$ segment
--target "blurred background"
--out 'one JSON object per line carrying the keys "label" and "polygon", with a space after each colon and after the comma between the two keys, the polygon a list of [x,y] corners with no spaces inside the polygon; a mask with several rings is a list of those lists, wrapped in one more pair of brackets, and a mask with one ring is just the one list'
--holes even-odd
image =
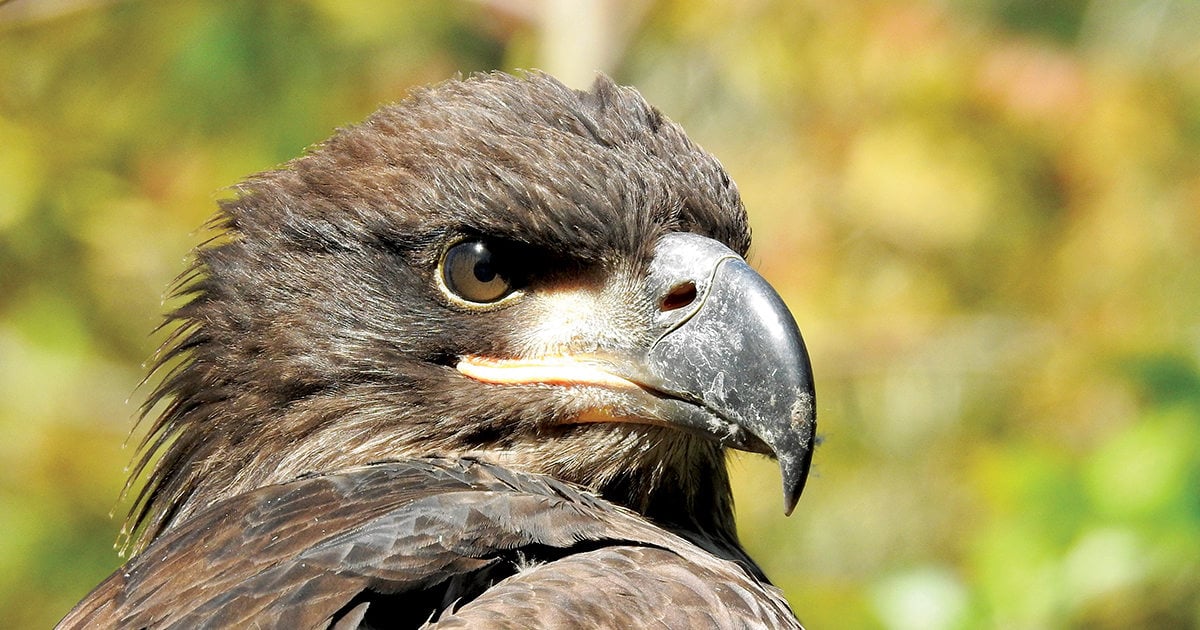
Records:
{"label": "blurred background", "polygon": [[278,164],[418,85],[486,69],[542,68],[585,88],[599,68],[641,91],[723,161],[740,186],[757,236],[750,260],[781,290],[805,333],[815,364],[823,445],[797,514],[783,518],[774,465],[751,455],[734,459],[742,537],[810,628],[1184,628],[1200,626],[1200,5],[1192,0],[880,0],[605,1],[601,0],[195,1],[14,0],[0,5],[0,615],[9,627],[47,627],[121,562],[112,545],[127,505],[117,502],[134,446],[121,447],[146,388],[136,388],[156,343],[165,287],[182,269],[199,227],[239,178]]}

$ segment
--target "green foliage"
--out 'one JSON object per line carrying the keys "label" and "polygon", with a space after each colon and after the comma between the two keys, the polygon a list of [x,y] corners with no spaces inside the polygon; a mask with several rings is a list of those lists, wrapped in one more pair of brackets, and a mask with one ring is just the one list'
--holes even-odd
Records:
{"label": "green foliage", "polygon": [[[794,517],[783,519],[773,464],[747,455],[733,460],[743,539],[812,628],[1200,627],[1200,189],[1200,47],[1195,3],[974,1],[969,3],[760,0],[746,3],[621,2],[609,58],[617,80],[636,85],[731,169],[751,213],[757,239],[750,259],[780,288],[802,326],[816,366],[822,433],[814,477]],[[247,174],[274,166],[417,85],[475,71],[523,65],[554,69],[559,60],[538,45],[544,22],[504,9],[521,3],[338,1],[42,3],[20,0],[0,8],[0,457],[0,618],[15,626],[48,626],[121,561],[110,548],[126,505],[117,503],[132,450],[119,448],[144,389],[134,391],[155,345],[161,296],[223,191]]]}

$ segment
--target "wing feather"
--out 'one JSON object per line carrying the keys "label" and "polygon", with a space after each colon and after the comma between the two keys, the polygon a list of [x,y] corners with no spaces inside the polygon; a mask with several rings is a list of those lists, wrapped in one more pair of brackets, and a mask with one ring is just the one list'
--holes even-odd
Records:
{"label": "wing feather", "polygon": [[478,461],[431,458],[379,463],[267,487],[218,503],[169,531],[102,583],[61,622],[59,627],[185,628],[264,627],[314,628],[368,625],[381,621],[413,627],[430,620],[455,628],[504,615],[525,625],[530,619],[610,619],[620,627],[657,626],[692,627],[708,618],[719,627],[765,627],[751,620],[767,618],[769,627],[797,625],[779,593],[732,559],[720,558],[628,511],[578,488],[543,476],[519,473]]}

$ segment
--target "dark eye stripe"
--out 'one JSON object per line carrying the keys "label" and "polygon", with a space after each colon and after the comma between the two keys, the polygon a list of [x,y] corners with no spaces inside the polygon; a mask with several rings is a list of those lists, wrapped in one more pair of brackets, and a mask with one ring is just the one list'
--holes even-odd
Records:
{"label": "dark eye stripe", "polygon": [[503,266],[486,243],[479,241],[465,241],[449,248],[446,252],[442,267],[443,279],[446,287],[456,296],[466,301],[484,304],[497,301],[510,293],[512,289],[511,280],[502,272]]}

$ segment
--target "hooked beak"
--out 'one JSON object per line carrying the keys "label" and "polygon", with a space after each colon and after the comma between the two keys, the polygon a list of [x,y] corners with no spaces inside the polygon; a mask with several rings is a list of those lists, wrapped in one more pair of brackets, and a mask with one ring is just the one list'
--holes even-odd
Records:
{"label": "hooked beak", "polygon": [[708,437],[735,449],[774,455],[782,472],[785,514],[792,513],[807,479],[816,440],[815,394],[809,357],[794,319],[777,292],[736,253],[714,240],[690,233],[670,233],[658,241],[644,290],[659,308],[651,325],[650,343],[642,348],[618,352],[601,351],[587,356],[509,361],[464,359],[457,368],[470,378],[495,383],[547,383],[565,385],[593,385],[629,392],[643,412],[632,418],[616,418],[602,414],[581,420],[591,422],[646,422],[676,426]]}

